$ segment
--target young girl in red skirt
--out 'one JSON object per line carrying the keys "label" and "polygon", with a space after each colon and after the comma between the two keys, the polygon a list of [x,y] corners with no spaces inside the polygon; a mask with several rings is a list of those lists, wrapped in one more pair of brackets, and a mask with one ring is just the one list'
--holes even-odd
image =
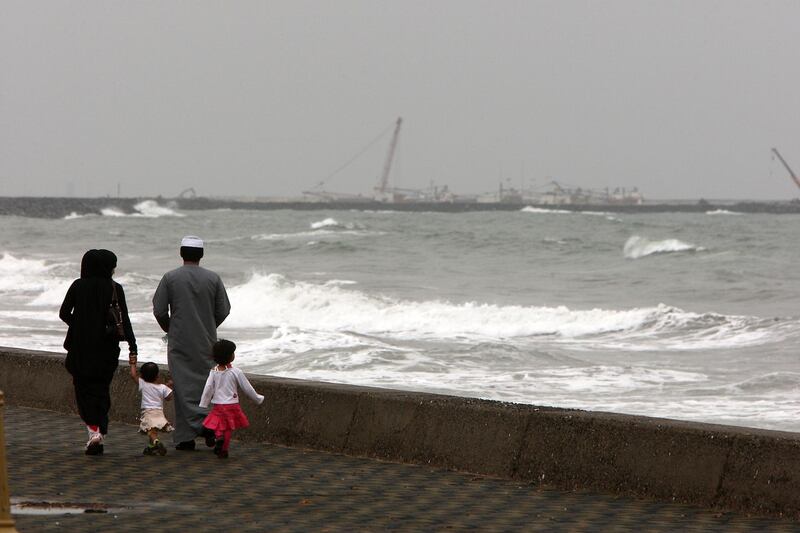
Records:
{"label": "young girl in red skirt", "polygon": [[210,372],[201,397],[200,407],[207,407],[213,402],[213,408],[203,422],[204,427],[214,431],[216,439],[214,450],[215,454],[221,459],[227,458],[232,430],[249,427],[249,422],[240,406],[238,393],[240,389],[257,404],[261,404],[265,397],[257,393],[240,369],[232,367],[231,363],[234,359],[236,346],[232,341],[221,339],[213,345],[212,353],[214,360],[217,364]]}

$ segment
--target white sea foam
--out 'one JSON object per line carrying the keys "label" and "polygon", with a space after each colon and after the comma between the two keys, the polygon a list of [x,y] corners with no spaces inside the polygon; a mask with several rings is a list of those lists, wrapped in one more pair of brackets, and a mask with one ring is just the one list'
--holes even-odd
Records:
{"label": "white sea foam", "polygon": [[640,390],[644,388],[660,387],[667,384],[682,383],[697,383],[707,381],[707,375],[700,373],[666,369],[650,368],[642,366],[625,367],[608,365],[597,365],[593,366],[549,368],[536,371],[532,373],[537,382],[545,386],[557,386],[565,393],[604,393]]}
{"label": "white sea foam", "polygon": [[365,230],[366,228],[363,224],[356,222],[340,222],[330,217],[323,220],[310,223],[310,228],[313,230],[321,231],[330,230]]}
{"label": "white sea foam", "polygon": [[748,347],[780,342],[797,335],[799,325],[797,320],[777,320],[746,316],[724,315],[713,313],[692,313],[659,304],[654,311],[649,321],[634,329],[618,334],[601,334],[587,339],[570,339],[573,348],[579,348],[580,343],[590,350],[602,349],[624,351],[682,351],[727,349]]}
{"label": "white sea foam", "polygon": [[12,320],[34,322],[39,322],[58,321],[58,315],[49,310],[19,310],[9,311],[5,310],[0,312],[0,318],[7,320]]}
{"label": "white sea foam", "polygon": [[22,271],[41,274],[49,271],[50,269],[44,260],[28,259],[20,259],[5,251],[0,258],[0,280],[7,275]]}
{"label": "white sea foam", "polygon": [[[345,235],[362,237],[372,235],[383,235],[385,232],[371,231],[366,231],[363,225],[355,223],[342,223],[330,217],[323,220],[310,223],[310,230],[290,233],[279,233],[257,234],[250,237],[253,240],[279,241],[284,240],[302,239],[310,237],[317,238],[324,238],[330,236],[341,236]],[[318,241],[313,241],[306,244],[316,244]]]}
{"label": "white sea foam", "polygon": [[651,241],[646,238],[637,235],[633,235],[627,240],[624,246],[623,252],[625,257],[631,259],[637,259],[655,254],[663,254],[679,252],[687,252],[704,251],[705,248],[675,239],[668,239],[657,241]]}
{"label": "white sea foam", "polygon": [[741,215],[744,213],[721,209],[715,209],[717,210],[708,211],[707,210],[705,214],[710,215]]}
{"label": "white sea foam", "polygon": [[312,354],[313,359],[309,360],[295,358],[284,363],[283,369],[300,369],[304,367],[323,368],[329,368],[329,362],[330,358],[341,359],[342,354],[354,353],[365,348],[371,350],[379,349],[390,350],[398,349],[385,344],[378,339],[360,337],[349,332],[340,332],[305,330],[290,326],[281,326],[270,330],[271,334],[243,344],[241,352],[243,356],[242,361],[247,360],[249,364],[262,364],[267,361],[274,361],[276,357],[282,354],[294,355],[305,354]]}
{"label": "white sea foam", "polygon": [[[302,239],[310,237],[319,238],[323,238],[345,236],[363,237],[384,235],[386,232],[376,231],[359,230],[355,229],[337,230],[323,228],[310,231],[304,231],[293,233],[257,234],[250,237],[251,240],[282,241],[287,240]],[[316,243],[316,241],[311,242]]]}
{"label": "white sea foam", "polygon": [[122,217],[129,216],[118,208],[114,207],[101,208],[101,215],[109,217]]}
{"label": "white sea foam", "polygon": [[87,214],[80,214],[74,211],[72,211],[72,212],[64,217],[64,220],[71,220],[89,217],[91,216],[95,216],[95,215],[91,213]]}
{"label": "white sea foam", "polygon": [[321,221],[313,222],[310,225],[311,229],[319,229],[329,227],[338,227],[341,225],[335,219],[331,218],[327,218]]}
{"label": "white sea foam", "polygon": [[571,214],[587,216],[599,216],[613,222],[621,222],[621,219],[609,212],[595,211],[579,211],[556,209],[542,208],[530,206],[526,206],[520,210],[520,212],[540,214]]}
{"label": "white sea foam", "polygon": [[57,306],[61,304],[67,291],[73,280],[52,279],[47,281],[42,284],[42,292],[30,301],[27,305],[38,306]]}
{"label": "white sea foam", "polygon": [[111,217],[128,217],[149,218],[172,217],[183,217],[184,215],[169,207],[160,205],[156,200],[145,200],[133,206],[136,212],[128,214],[117,207],[108,207],[101,209],[101,215]]}
{"label": "white sea foam", "polygon": [[61,285],[62,281],[52,271],[64,265],[58,264],[48,264],[43,260],[34,259],[18,258],[6,252],[0,256],[0,294],[39,291],[45,291]]}
{"label": "white sea foam", "polygon": [[665,305],[625,310],[592,309],[588,310],[572,310],[566,307],[507,306],[479,303],[456,304],[438,300],[410,301],[374,296],[331,283],[317,284],[290,280],[278,274],[255,274],[246,282],[229,290],[234,309],[226,325],[237,328],[293,328],[298,331],[331,334],[343,333],[399,340],[444,340],[456,342],[494,341],[530,343],[533,338],[545,343],[569,343],[576,349],[610,348],[634,351],[652,349],[675,350],[710,349],[734,346],[751,346],[775,341],[785,337],[797,324],[764,320],[752,317],[692,313]]}
{"label": "white sea foam", "polygon": [[156,218],[165,216],[178,217],[183,217],[184,215],[175,211],[174,209],[159,204],[154,200],[145,200],[135,205],[134,204],[134,209],[139,212],[142,216],[150,218]]}
{"label": "white sea foam", "polygon": [[[316,234],[318,236],[324,234],[320,232],[304,231],[306,232],[288,233],[257,234],[251,236],[250,239],[255,240],[262,240],[271,241],[295,239],[309,237]],[[332,234],[335,232],[327,232]]]}
{"label": "white sea foam", "polygon": [[526,206],[521,209],[520,212],[530,213],[545,214],[572,214],[574,211],[553,209],[539,208],[531,206]]}

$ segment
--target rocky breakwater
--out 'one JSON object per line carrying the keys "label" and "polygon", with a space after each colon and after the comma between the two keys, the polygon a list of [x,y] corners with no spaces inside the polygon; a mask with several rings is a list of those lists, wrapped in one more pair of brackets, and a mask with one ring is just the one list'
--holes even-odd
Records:
{"label": "rocky breakwater", "polygon": [[91,214],[101,215],[103,209],[111,208],[124,213],[130,213],[135,211],[133,206],[144,200],[136,198],[66,198],[44,197],[0,197],[0,215],[40,218],[63,218],[72,214],[84,215]]}

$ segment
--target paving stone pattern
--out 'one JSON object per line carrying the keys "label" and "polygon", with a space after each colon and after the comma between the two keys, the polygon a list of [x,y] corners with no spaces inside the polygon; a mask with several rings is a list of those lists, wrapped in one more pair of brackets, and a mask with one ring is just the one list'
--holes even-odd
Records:
{"label": "paving stone pattern", "polygon": [[52,531],[227,531],[574,531],[800,531],[800,523],[738,515],[681,505],[587,493],[544,490],[517,482],[428,468],[269,445],[232,442],[230,459],[220,461],[199,439],[197,452],[175,451],[171,445],[165,457],[141,455],[147,438],[137,434],[136,427],[112,422],[103,457],[84,456],[85,431],[78,417],[44,410],[7,406],[5,415],[8,464],[12,503],[37,502],[107,506],[109,512],[62,515],[14,515],[19,532]]}

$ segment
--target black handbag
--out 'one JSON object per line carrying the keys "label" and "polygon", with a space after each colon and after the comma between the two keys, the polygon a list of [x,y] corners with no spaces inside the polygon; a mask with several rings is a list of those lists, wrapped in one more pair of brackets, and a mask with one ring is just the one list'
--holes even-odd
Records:
{"label": "black handbag", "polygon": [[108,309],[106,329],[106,334],[115,341],[120,341],[125,339],[125,334],[121,310],[117,296],[116,289],[116,285],[112,280],[112,299]]}

